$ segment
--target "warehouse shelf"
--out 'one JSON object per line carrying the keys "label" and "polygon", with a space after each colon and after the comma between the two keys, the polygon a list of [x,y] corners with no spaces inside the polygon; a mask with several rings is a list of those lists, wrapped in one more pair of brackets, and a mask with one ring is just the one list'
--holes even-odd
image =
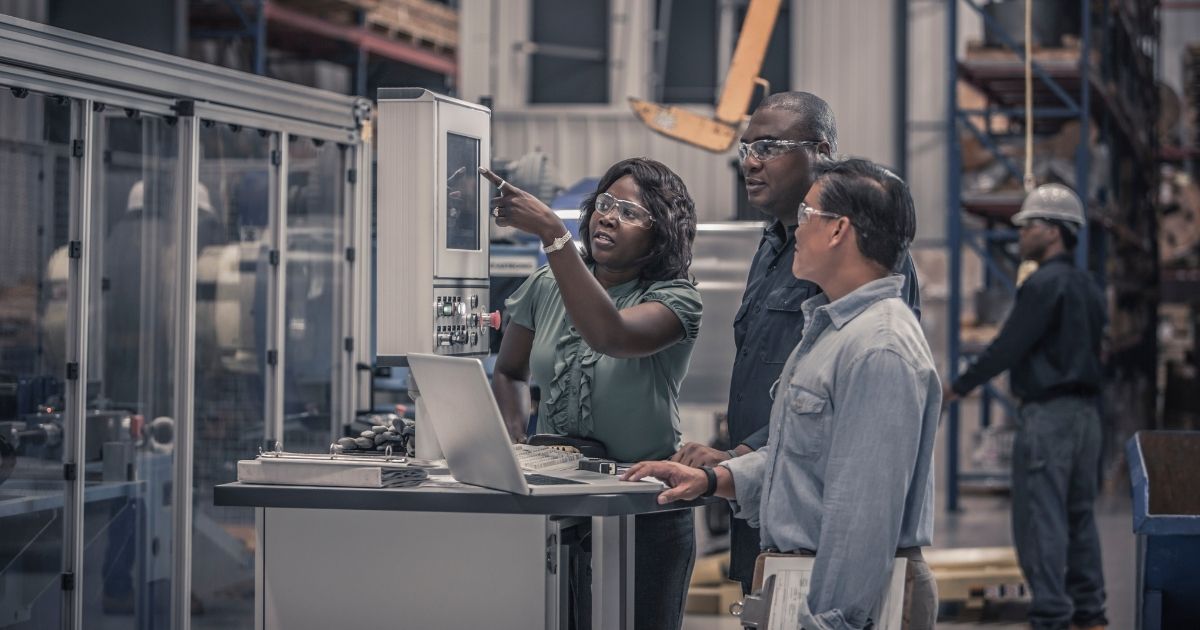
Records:
{"label": "warehouse shelf", "polygon": [[426,0],[208,0],[192,3],[190,14],[192,39],[245,39],[252,49],[250,70],[258,74],[266,74],[267,45],[300,58],[325,59],[344,59],[353,70],[354,93],[365,96],[368,57],[372,55],[382,59],[403,63],[428,72],[449,76],[457,75],[457,14],[454,9]]}
{"label": "warehouse shelf", "polygon": [[[1131,291],[1153,292],[1158,276],[1144,277],[1145,260],[1156,261],[1153,195],[1159,152],[1149,117],[1158,109],[1153,70],[1157,29],[1157,2],[1135,3],[1080,0],[1069,4],[1079,10],[1079,35],[1063,37],[1062,47],[1035,47],[1033,55],[1033,132],[1044,141],[1060,131],[1063,137],[1049,157],[1056,157],[1060,176],[1065,161],[1074,187],[1085,199],[1090,220],[1081,232],[1075,262],[1109,285],[1119,304]],[[1024,198],[1021,171],[1011,149],[1025,126],[1025,66],[1023,45],[987,15],[979,0],[954,0],[947,4],[947,54],[953,61],[948,72],[947,137],[950,160],[947,181],[947,246],[949,250],[948,357],[953,374],[961,369],[960,361],[981,351],[987,342],[960,322],[963,301],[961,276],[963,250],[970,250],[981,258],[984,290],[1015,290],[1016,264],[1012,243],[1016,238],[1010,222]],[[959,489],[985,477],[992,486],[1003,483],[1003,473],[963,469],[958,461],[961,446],[958,405],[951,406],[947,423],[947,510],[957,510]],[[958,58],[958,10],[965,6],[980,17],[988,34],[1005,46],[992,49],[970,44],[964,57]],[[995,169],[1003,179],[989,182],[979,190],[964,190],[962,136],[972,140],[972,163]],[[998,400],[1009,415],[1016,404],[991,384],[983,388],[978,408],[983,428],[989,427],[992,404]],[[1148,320],[1146,326],[1127,325],[1122,337],[1153,344],[1153,320],[1142,313],[1125,318],[1130,322]],[[1093,137],[1108,148],[1111,158],[1095,163],[1101,172],[1093,173]],[[971,86],[983,100],[967,108],[960,100],[960,85]],[[1124,361],[1145,372],[1144,355]],[[1166,155],[1187,159],[1189,155],[1167,151]],[[1049,149],[1037,147],[1035,157]],[[1157,305],[1154,298],[1139,303]]]}

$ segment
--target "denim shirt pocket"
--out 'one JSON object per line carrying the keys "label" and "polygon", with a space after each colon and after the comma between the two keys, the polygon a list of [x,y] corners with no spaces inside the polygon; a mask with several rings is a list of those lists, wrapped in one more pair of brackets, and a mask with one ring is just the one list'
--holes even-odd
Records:
{"label": "denim shirt pocket", "polygon": [[826,442],[828,438],[829,410],[829,402],[827,398],[797,384],[790,384],[787,391],[786,412],[782,420],[783,424],[782,439],[783,447],[789,451],[804,457],[816,457],[826,450]]}

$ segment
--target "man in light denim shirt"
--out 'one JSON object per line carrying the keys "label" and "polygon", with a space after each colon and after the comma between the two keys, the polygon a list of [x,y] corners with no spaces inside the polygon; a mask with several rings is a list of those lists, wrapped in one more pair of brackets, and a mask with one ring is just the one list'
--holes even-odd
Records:
{"label": "man in light denim shirt", "polygon": [[891,273],[915,233],[915,213],[907,186],[888,171],[868,161],[853,159],[814,164],[816,180],[800,209],[792,273],[820,285],[825,292],[804,302],[806,330],[781,373],[770,421],[770,438],[765,448],[710,468],[695,469],[671,462],[641,462],[629,470],[628,480],[652,475],[672,486],[659,496],[660,503],[714,494],[734,500],[735,515],[761,527],[763,548],[816,555],[809,593],[796,624],[807,629],[860,629],[875,621],[869,617],[882,595],[895,555],[908,558],[903,627],[932,630],[936,616],[936,586],[919,549],[931,543],[933,512],[933,445],[940,410],[941,388],[928,345],[914,316],[900,298],[902,278]]}

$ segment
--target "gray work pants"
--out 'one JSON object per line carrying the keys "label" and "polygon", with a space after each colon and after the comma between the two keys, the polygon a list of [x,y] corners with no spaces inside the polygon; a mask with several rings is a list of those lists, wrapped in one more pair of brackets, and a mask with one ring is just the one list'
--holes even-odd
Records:
{"label": "gray work pants", "polygon": [[1105,596],[1100,544],[1093,509],[1098,490],[1099,464],[1102,435],[1095,398],[1065,396],[1041,402],[1023,404],[1020,409],[1012,459],[1012,531],[1020,565],[1032,595],[1030,621],[1033,629],[1067,629],[1070,623],[1083,627],[1105,624]]}

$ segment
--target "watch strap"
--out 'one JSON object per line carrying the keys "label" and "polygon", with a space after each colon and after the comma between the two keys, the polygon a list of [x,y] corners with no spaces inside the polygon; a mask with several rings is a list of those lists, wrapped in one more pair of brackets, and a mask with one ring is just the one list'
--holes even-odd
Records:
{"label": "watch strap", "polygon": [[550,244],[546,245],[542,248],[544,253],[552,253],[564,248],[572,239],[572,234],[568,231],[561,236],[553,240]]}
{"label": "watch strap", "polygon": [[717,476],[713,467],[704,466],[700,469],[705,473],[707,480],[707,486],[704,492],[701,496],[704,497],[710,497],[715,494],[717,487]]}

